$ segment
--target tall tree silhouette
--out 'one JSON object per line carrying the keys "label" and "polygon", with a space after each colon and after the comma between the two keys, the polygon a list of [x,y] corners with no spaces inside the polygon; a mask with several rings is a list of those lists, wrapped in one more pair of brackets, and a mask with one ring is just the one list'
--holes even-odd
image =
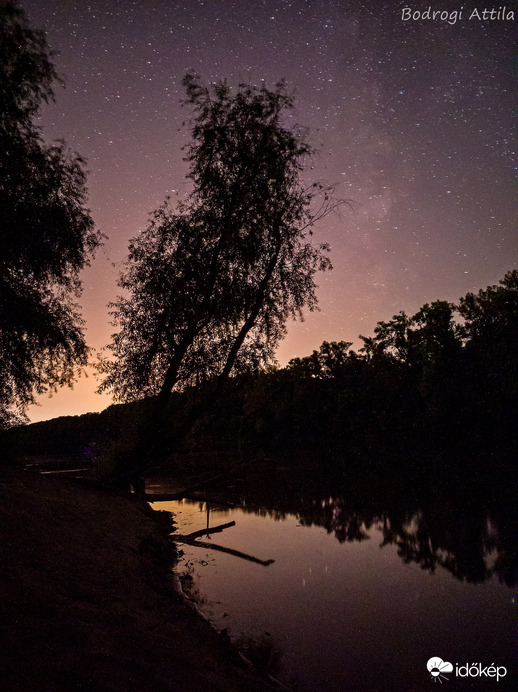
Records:
{"label": "tall tree silhouette", "polygon": [[[101,389],[111,391],[118,400],[125,401],[156,394],[156,405],[149,428],[156,431],[172,391],[209,380],[214,383],[213,397],[221,391],[230,374],[257,368],[269,361],[285,331],[288,318],[302,315],[303,308],[314,309],[316,304],[314,273],[330,268],[326,245],[313,245],[308,238],[312,224],[338,205],[319,184],[306,189],[300,179],[304,157],[311,152],[303,132],[291,132],[282,123],[282,115],[293,103],[282,82],[272,90],[242,84],[234,91],[224,82],[207,89],[196,75],[188,75],[182,80],[187,92],[186,103],[193,113],[192,141],[186,151],[193,189],[186,202],[173,209],[168,200],[153,216],[147,228],[130,244],[129,257],[119,283],[126,293],[113,304],[114,324],[120,328],[109,347],[116,358],[101,362],[106,375]],[[319,192],[323,193],[317,209],[310,205]]]}
{"label": "tall tree silhouette", "polygon": [[78,275],[100,243],[100,234],[95,231],[92,219],[84,206],[86,195],[83,159],[67,149],[64,143],[50,146],[44,142],[40,131],[33,121],[42,104],[54,100],[53,85],[57,79],[44,34],[29,27],[24,12],[13,3],[2,1],[0,5],[0,200],[1,233],[0,238],[0,428],[21,420],[27,405],[34,401],[34,395],[73,381],[79,369],[86,364],[87,350],[82,331],[82,323],[74,299],[79,296],[81,286]]}

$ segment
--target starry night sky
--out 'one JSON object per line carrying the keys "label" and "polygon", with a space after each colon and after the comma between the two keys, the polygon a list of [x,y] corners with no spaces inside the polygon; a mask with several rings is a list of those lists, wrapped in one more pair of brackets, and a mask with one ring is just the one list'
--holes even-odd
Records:
{"label": "starry night sky", "polygon": [[[283,77],[295,94],[294,124],[307,126],[316,154],[308,164],[306,181],[320,180],[337,185],[337,195],[355,200],[355,209],[319,222],[315,240],[331,242],[334,270],[318,278],[321,311],[291,325],[278,353],[280,363],[308,354],[325,340],[352,340],[358,346],[358,334],[371,335],[376,324],[403,309],[411,315],[423,304],[440,298],[455,301],[465,293],[496,283],[517,264],[514,197],[513,110],[516,103],[516,84],[513,77],[516,19],[470,20],[471,10],[505,6],[447,0],[435,3],[362,0],[20,0],[33,28],[45,28],[57,70],[66,80],[66,89],[56,88],[57,103],[44,109],[40,121],[46,139],[62,138],[87,159],[90,210],[97,226],[109,238],[90,268],[83,273],[84,289],[82,301],[88,343],[97,351],[108,342],[111,332],[107,304],[117,293],[116,281],[129,239],[145,226],[148,216],[168,195],[180,197],[188,190],[181,147],[189,140],[188,113],[180,104],[184,94],[180,79],[191,69],[208,82],[226,78],[230,84],[265,81],[270,87]],[[96,382],[92,375],[29,410],[31,421],[103,409],[111,400],[95,394]],[[414,11],[434,10],[463,11],[457,22],[425,19],[402,21],[402,8],[408,6]],[[505,4],[518,17],[516,2]]]}

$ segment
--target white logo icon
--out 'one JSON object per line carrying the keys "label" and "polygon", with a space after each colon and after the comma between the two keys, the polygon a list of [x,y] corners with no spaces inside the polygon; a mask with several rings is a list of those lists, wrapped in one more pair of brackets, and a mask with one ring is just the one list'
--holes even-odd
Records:
{"label": "white logo icon", "polygon": [[431,675],[433,681],[435,682],[439,681],[442,685],[442,679],[447,680],[449,679],[443,673],[449,673],[453,672],[453,664],[449,662],[444,662],[441,658],[437,657],[433,657],[428,660],[427,664],[427,668]]}

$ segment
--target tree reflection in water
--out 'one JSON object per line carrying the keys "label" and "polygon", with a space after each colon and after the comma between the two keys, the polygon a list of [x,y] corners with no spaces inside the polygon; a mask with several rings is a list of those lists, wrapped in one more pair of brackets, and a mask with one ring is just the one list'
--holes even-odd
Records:
{"label": "tree reflection in water", "polygon": [[494,466],[456,467],[455,478],[450,471],[446,479],[439,477],[436,464],[433,468],[422,465],[417,473],[415,466],[408,464],[404,473],[399,464],[398,470],[374,474],[370,471],[326,474],[283,468],[256,468],[231,486],[210,489],[211,499],[230,501],[244,509],[280,520],[293,513],[303,526],[320,526],[342,543],[368,540],[373,526],[381,533],[380,548],[394,544],[401,559],[406,563],[416,563],[423,569],[433,573],[440,566],[462,581],[478,584],[494,577],[511,588],[518,583],[518,522],[513,502],[516,495],[509,480],[510,472],[495,472]]}

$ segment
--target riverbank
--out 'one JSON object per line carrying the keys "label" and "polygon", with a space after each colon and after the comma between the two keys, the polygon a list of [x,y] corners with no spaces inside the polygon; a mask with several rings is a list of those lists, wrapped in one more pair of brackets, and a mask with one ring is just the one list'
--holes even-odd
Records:
{"label": "riverbank", "polygon": [[2,594],[2,663],[0,669],[3,690],[7,692],[66,690],[77,690],[125,692],[150,689],[154,692],[233,692],[251,692],[276,689],[269,681],[257,678],[248,671],[225,639],[216,633],[173,589],[169,567],[174,558],[174,548],[168,539],[169,515],[155,512],[139,499],[80,485],[75,482],[12,469],[3,469],[0,487],[0,517],[2,529],[2,569],[0,575]]}

